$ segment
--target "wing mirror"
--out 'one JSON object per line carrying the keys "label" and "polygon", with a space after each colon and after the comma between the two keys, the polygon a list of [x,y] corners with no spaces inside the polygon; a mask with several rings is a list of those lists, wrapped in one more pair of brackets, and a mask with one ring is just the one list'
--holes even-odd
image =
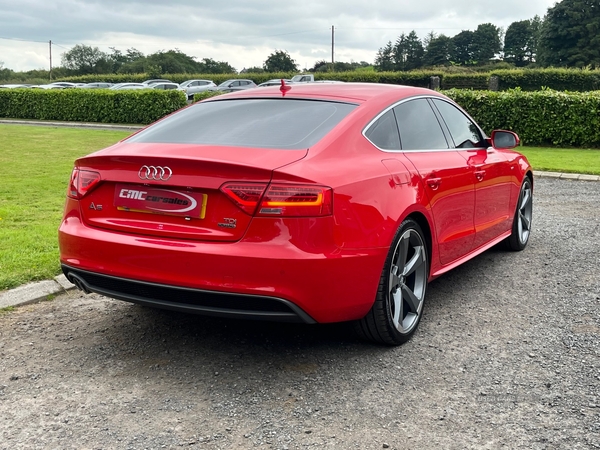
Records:
{"label": "wing mirror", "polygon": [[490,141],[493,147],[499,149],[510,149],[514,148],[518,146],[520,142],[519,138],[517,134],[511,131],[503,130],[494,130],[491,135]]}

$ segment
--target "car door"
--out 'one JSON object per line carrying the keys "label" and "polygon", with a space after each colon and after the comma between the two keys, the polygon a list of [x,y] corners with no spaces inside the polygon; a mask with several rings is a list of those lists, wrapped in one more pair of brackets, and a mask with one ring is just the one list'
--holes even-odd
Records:
{"label": "car door", "polygon": [[475,203],[474,218],[475,232],[474,249],[486,244],[510,228],[510,216],[509,205],[511,186],[510,180],[511,170],[508,160],[499,152],[489,145],[479,128],[467,115],[454,105],[441,99],[431,99],[439,112],[453,140],[453,145],[462,155],[473,170],[475,189]]}
{"label": "car door", "polygon": [[429,198],[434,222],[434,229],[438,243],[440,263],[444,265],[449,264],[468,253],[472,250],[475,235],[474,218],[475,199],[474,170],[460,153],[450,147],[440,123],[432,107],[426,98],[416,98],[399,104],[393,108],[399,131],[402,151],[415,167],[421,178],[424,189]]}

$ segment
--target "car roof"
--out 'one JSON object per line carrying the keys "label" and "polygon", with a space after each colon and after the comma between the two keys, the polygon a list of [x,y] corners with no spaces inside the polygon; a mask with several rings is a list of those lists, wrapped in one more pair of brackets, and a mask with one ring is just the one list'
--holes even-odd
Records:
{"label": "car roof", "polygon": [[430,89],[409,86],[373,83],[322,83],[316,84],[306,83],[304,84],[290,84],[288,89],[284,94],[278,86],[266,87],[259,90],[250,89],[208,99],[205,101],[217,101],[222,98],[246,98],[250,97],[257,98],[280,97],[293,98],[316,99],[362,103],[375,98],[383,98],[392,96],[397,99],[421,95],[442,97],[444,96]]}

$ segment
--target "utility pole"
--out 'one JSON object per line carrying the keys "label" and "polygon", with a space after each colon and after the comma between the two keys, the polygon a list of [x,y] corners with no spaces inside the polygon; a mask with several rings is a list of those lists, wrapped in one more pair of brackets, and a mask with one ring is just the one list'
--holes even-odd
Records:
{"label": "utility pole", "polygon": [[52,79],[52,43],[50,39],[49,42],[49,59],[50,65],[49,72],[49,76],[50,82]]}
{"label": "utility pole", "polygon": [[332,69],[333,71],[334,59],[334,27],[332,24],[331,31],[332,35],[331,48],[331,53]]}

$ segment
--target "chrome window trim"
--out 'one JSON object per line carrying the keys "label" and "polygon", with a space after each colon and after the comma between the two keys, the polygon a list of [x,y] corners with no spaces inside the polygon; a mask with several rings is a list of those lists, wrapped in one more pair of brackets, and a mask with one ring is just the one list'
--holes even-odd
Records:
{"label": "chrome window trim", "polygon": [[[366,133],[373,124],[389,111],[399,105],[406,102],[419,99],[437,99],[446,102],[453,106],[458,106],[459,111],[463,112],[477,127],[480,131],[485,140],[487,136],[471,116],[458,105],[443,97],[432,95],[419,95],[400,100],[383,110],[364,127],[361,134],[368,141],[376,148],[380,151],[386,153],[396,153],[403,152],[407,153],[416,152],[426,153],[471,150],[486,149],[486,147],[478,147],[467,149],[454,148],[422,150],[411,150],[403,149],[393,150],[383,149],[379,147],[366,136]],[[432,112],[437,116],[436,112],[432,107]],[[445,135],[442,125],[440,123],[440,127]]]}

